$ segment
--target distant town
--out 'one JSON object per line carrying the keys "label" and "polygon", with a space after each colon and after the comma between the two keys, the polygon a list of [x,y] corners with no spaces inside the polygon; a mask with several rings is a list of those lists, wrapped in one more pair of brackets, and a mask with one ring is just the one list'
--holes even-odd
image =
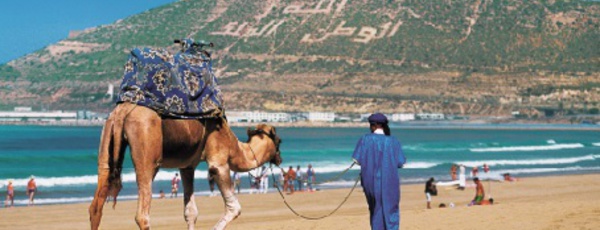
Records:
{"label": "distant town", "polygon": [[[277,112],[255,111],[239,111],[233,110],[225,112],[228,122],[233,126],[241,126],[253,123],[277,123],[281,126],[326,126],[353,127],[363,125],[370,113],[358,114],[310,111],[308,112]],[[36,111],[29,107],[14,107],[13,111],[0,111],[0,124],[45,125],[88,126],[98,126],[103,125],[109,114],[86,110],[70,111],[54,110],[56,111]],[[478,117],[472,118],[468,116],[459,116],[450,114],[436,113],[392,113],[385,114],[392,124],[439,124],[437,125],[476,124],[524,123],[535,124],[540,124],[549,123],[560,124],[555,122],[546,122],[538,120],[523,120],[523,116],[516,110],[510,116],[504,117]],[[571,122],[570,125],[579,124],[596,126],[600,125],[600,122],[594,122],[599,119],[598,115],[574,116],[570,120],[581,120],[581,122]],[[568,124],[562,121],[561,124]]]}
{"label": "distant town", "polygon": [[[282,112],[246,111],[227,111],[226,116],[228,121],[234,123],[246,123],[269,122],[283,123],[292,122],[358,122],[365,121],[370,114],[343,114],[331,112],[298,112],[294,113]],[[101,122],[107,119],[109,114],[105,113],[100,113],[86,110],[72,111],[64,111],[60,110],[54,111],[35,111],[30,107],[14,107],[14,111],[0,111],[0,123],[12,123],[16,122],[35,123],[53,123],[57,122],[70,123],[76,122],[89,123]],[[468,117],[462,117],[450,116],[439,113],[421,113],[417,114],[407,113],[396,113],[392,114],[386,114],[391,122],[400,122],[420,120],[427,121],[434,121],[464,119],[468,119]]]}

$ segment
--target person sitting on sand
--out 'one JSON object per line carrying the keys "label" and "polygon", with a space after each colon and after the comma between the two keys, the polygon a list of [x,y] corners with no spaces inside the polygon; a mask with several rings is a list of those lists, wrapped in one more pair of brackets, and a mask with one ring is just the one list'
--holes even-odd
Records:
{"label": "person sitting on sand", "polygon": [[163,190],[160,190],[159,193],[159,199],[164,199],[165,198],[165,194]]}
{"label": "person sitting on sand", "polygon": [[485,195],[483,186],[481,182],[478,177],[474,177],[476,178],[473,178],[473,181],[476,185],[476,192],[475,197],[471,203],[472,204],[477,205],[481,205],[482,200],[483,200]]}
{"label": "person sitting on sand", "polygon": [[29,197],[28,207],[29,206],[34,205],[34,197],[37,190],[37,186],[35,180],[35,178],[32,174],[31,176],[27,186],[27,190],[26,192]]}
{"label": "person sitting on sand", "polygon": [[494,200],[495,199],[491,198],[487,200],[482,200],[481,204],[479,205],[493,205],[494,201]]}
{"label": "person sitting on sand", "polygon": [[5,207],[13,207],[14,205],[14,187],[11,180],[8,181],[7,190],[7,195],[5,203]]}
{"label": "person sitting on sand", "polygon": [[511,176],[510,173],[505,173],[504,175],[503,173],[504,181],[513,182],[517,181],[518,179],[514,177]]}

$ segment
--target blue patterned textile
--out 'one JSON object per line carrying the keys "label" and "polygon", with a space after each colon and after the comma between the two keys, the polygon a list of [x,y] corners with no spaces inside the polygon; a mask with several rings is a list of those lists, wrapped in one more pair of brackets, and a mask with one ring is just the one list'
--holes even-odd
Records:
{"label": "blue patterned textile", "polygon": [[400,195],[400,179],[398,173],[398,168],[402,168],[406,161],[400,142],[395,137],[371,133],[363,136],[358,142],[356,146],[352,157],[361,167],[361,182],[367,201],[369,208],[371,229],[376,230],[398,230],[400,225],[400,215],[399,211]]}
{"label": "blue patterned textile", "polygon": [[125,67],[123,80],[120,87],[121,91],[116,103],[129,102],[150,108],[158,112],[161,116],[186,119],[196,119],[218,117],[222,115],[222,99],[215,75],[212,70],[211,58],[204,53],[201,46],[193,46],[194,42],[191,38],[183,41],[182,51],[174,55],[163,49],[141,48],[133,49]]}

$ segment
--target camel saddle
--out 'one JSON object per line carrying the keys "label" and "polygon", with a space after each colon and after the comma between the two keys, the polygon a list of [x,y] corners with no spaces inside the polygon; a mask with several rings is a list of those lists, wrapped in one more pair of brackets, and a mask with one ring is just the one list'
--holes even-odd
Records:
{"label": "camel saddle", "polygon": [[190,39],[186,39],[182,44],[182,50],[174,55],[163,49],[141,48],[136,48],[132,50],[129,58],[125,65],[125,69],[122,83],[120,87],[121,91],[117,99],[117,103],[129,102],[153,109],[163,117],[186,119],[198,119],[219,117],[223,114],[222,99],[216,78],[212,69],[210,54],[202,49],[202,45],[198,45]]}

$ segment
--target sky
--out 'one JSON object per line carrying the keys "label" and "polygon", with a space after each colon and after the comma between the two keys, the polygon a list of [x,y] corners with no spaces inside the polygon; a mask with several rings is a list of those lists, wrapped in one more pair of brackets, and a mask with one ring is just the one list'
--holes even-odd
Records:
{"label": "sky", "polygon": [[79,30],[100,25],[109,24],[132,15],[176,1],[177,0],[10,0],[0,2],[0,65],[40,49],[66,38],[70,30]]}

